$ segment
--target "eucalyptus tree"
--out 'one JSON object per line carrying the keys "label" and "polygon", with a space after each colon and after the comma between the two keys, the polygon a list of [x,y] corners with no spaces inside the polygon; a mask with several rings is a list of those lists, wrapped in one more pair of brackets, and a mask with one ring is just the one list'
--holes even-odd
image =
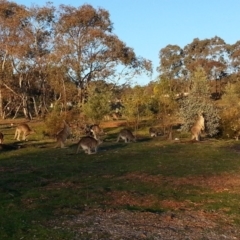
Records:
{"label": "eucalyptus tree", "polygon": [[[218,81],[225,77],[229,66],[228,63],[229,63],[228,46],[224,41],[224,40],[216,36],[214,38],[208,39],[200,40],[196,38],[189,44],[184,47],[184,64],[188,72],[188,77],[199,67],[203,68],[209,80],[215,80],[215,94],[220,93],[221,89],[218,85]],[[190,89],[192,83],[190,80]]]}
{"label": "eucalyptus tree", "polygon": [[210,51],[210,63],[211,69],[210,80],[215,81],[215,97],[220,98],[222,94],[222,80],[226,78],[231,72],[230,57],[229,51],[230,45],[226,44],[224,40],[216,36],[215,37],[210,39],[210,47],[209,45]]}
{"label": "eucalyptus tree", "polygon": [[237,42],[229,47],[230,57],[231,65],[231,69],[233,73],[239,73],[240,69],[240,41],[237,41]]}
{"label": "eucalyptus tree", "polygon": [[[230,72],[229,69],[230,68],[229,63],[230,62],[229,53],[230,46],[224,42],[224,40],[216,36],[214,38],[201,40],[196,38],[189,44],[188,44],[182,48],[176,45],[168,45],[164,48],[160,50],[159,54],[160,64],[158,70],[161,76],[166,77],[172,80],[176,80],[173,85],[181,86],[179,91],[189,91],[192,86],[191,78],[190,77],[195,70],[200,67],[203,68],[208,78],[211,82],[214,87],[213,91],[217,94],[221,93],[221,79],[225,77]],[[215,82],[211,81],[214,80]]]}
{"label": "eucalyptus tree", "polygon": [[160,124],[164,133],[164,134],[168,131],[171,135],[172,127],[175,125],[179,123],[178,118],[177,111],[178,113],[178,104],[176,100],[176,97],[177,93],[173,88],[172,90],[171,81],[169,78],[161,76],[157,82],[155,83],[154,90],[153,98],[157,100],[156,101],[158,106],[158,111],[157,116],[158,114],[157,120],[158,118],[158,124]]}
{"label": "eucalyptus tree", "polygon": [[35,108],[35,114],[38,115],[38,111],[41,109],[42,113],[48,110],[48,102],[49,94],[51,87],[49,83],[49,73],[52,68],[52,64],[50,56],[53,49],[54,43],[54,34],[53,27],[55,20],[55,7],[53,7],[51,3],[47,3],[46,6],[41,7],[34,5],[29,9],[30,15],[28,19],[29,23],[28,30],[29,41],[30,43],[27,54],[23,57],[24,63],[19,64],[24,66],[31,74],[29,77],[31,81],[32,87],[31,97],[34,103],[36,103],[35,96],[39,97],[37,98],[38,105],[34,104]]}
{"label": "eucalyptus tree", "polygon": [[159,53],[160,64],[158,68],[157,69],[160,74],[160,75],[164,75],[166,77],[170,79],[180,79],[178,78],[182,77],[183,71],[183,59],[184,55],[183,54],[183,50],[177,45],[167,45],[166,47],[161,49]]}
{"label": "eucalyptus tree", "polygon": [[151,72],[151,62],[143,58],[136,56],[133,49],[129,47],[114,34],[113,33],[113,24],[110,19],[109,12],[102,8],[95,9],[90,5],[86,4],[77,8],[69,6],[61,5],[58,12],[58,19],[55,30],[55,49],[54,54],[57,63],[66,67],[66,73],[71,80],[76,84],[78,91],[78,99],[80,104],[84,103],[86,88],[91,81],[104,79],[106,81],[115,79],[116,80],[119,75],[127,77],[144,72]]}
{"label": "eucalyptus tree", "polygon": [[181,119],[183,123],[182,130],[189,131],[191,127],[194,123],[196,119],[196,117],[199,113],[203,113],[206,127],[205,128],[206,132],[209,136],[213,136],[217,134],[219,130],[220,123],[220,119],[218,110],[214,103],[211,99],[211,95],[210,84],[207,75],[204,70],[205,69],[198,67],[196,71],[192,73],[190,77],[192,82],[192,87],[190,91],[188,96],[184,98],[180,101],[180,109],[179,114]]}
{"label": "eucalyptus tree", "polygon": [[46,89],[50,89],[47,81],[48,71],[51,65],[50,59],[50,55],[53,45],[53,24],[55,15],[54,14],[55,9],[50,3],[45,6],[41,7],[34,5],[27,9],[28,15],[25,21],[25,27],[23,31],[25,35],[24,44],[24,48],[19,50],[18,56],[12,59],[15,72],[19,80],[18,83],[18,87],[23,103],[23,107],[26,117],[31,118],[31,110],[29,105],[31,101],[33,104],[35,115],[38,116],[39,110],[44,111],[47,109],[46,104],[46,97],[48,93]]}
{"label": "eucalyptus tree", "polygon": [[1,9],[1,20],[1,31],[2,60],[2,69],[3,69],[7,60],[11,61],[12,75],[8,77],[8,82],[4,81],[2,85],[19,98],[19,107],[21,106],[24,114],[26,118],[32,118],[30,103],[33,103],[36,116],[38,113],[39,105],[37,108],[35,96],[43,97],[39,102],[43,102],[46,91],[43,91],[46,80],[47,73],[48,59],[49,54],[53,45],[52,41],[52,25],[54,17],[54,8],[49,4],[43,7],[33,6],[29,8],[9,2],[4,1],[0,3]]}
{"label": "eucalyptus tree", "polygon": [[228,80],[230,83],[234,83],[239,82],[240,72],[240,41],[238,41],[232,45],[230,45],[228,49],[229,49],[230,61],[230,70],[231,74],[228,79]]}
{"label": "eucalyptus tree", "polygon": [[235,134],[238,138],[240,135],[240,104],[239,106],[240,98],[240,82],[238,81],[234,83],[229,82],[227,83],[219,105],[220,105],[221,123],[222,135],[227,136],[233,137]]}
{"label": "eucalyptus tree", "polygon": [[133,87],[131,87],[125,88],[123,92],[121,97],[122,101],[123,109],[122,111],[124,116],[127,120],[129,124],[133,124],[135,128],[135,132],[139,127],[140,122],[144,117],[148,117],[151,113],[149,105],[151,97],[148,92],[147,92],[145,87],[137,85]]}
{"label": "eucalyptus tree", "polygon": [[87,90],[88,92],[88,98],[86,102],[83,106],[83,112],[91,122],[95,124],[95,123],[99,124],[105,116],[111,112],[111,101],[113,97],[113,93],[111,89],[111,85],[109,85],[104,81],[96,81],[88,84]]}
{"label": "eucalyptus tree", "polygon": [[196,68],[200,67],[204,68],[205,72],[207,73],[210,71],[207,69],[208,63],[207,65],[208,61],[207,57],[209,54],[209,47],[208,49],[209,43],[209,39],[200,40],[199,38],[195,38],[191,43],[186,45],[184,48],[184,63],[188,71],[188,76],[195,71],[196,71]]}
{"label": "eucalyptus tree", "polygon": [[9,94],[13,94],[15,97],[19,95],[11,88],[11,84],[14,79],[14,72],[12,63],[12,59],[18,56],[20,51],[25,50],[25,32],[22,30],[25,28],[25,24],[28,13],[24,6],[11,2],[5,0],[1,0],[0,5],[0,61],[1,65],[0,72],[0,117],[5,117],[4,108],[4,103],[9,104],[11,103],[5,100],[7,98],[3,99],[3,90],[5,93],[7,88]]}

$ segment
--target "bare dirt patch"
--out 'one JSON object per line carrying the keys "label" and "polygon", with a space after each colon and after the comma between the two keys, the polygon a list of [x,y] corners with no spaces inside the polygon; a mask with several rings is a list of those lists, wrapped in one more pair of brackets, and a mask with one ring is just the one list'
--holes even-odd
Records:
{"label": "bare dirt patch", "polygon": [[[164,200],[158,199],[153,195],[142,195],[136,192],[118,191],[112,191],[108,193],[110,199],[104,204],[112,206],[106,210],[100,209],[86,209],[83,213],[75,216],[71,220],[64,218],[56,224],[75,231],[76,239],[109,239],[116,240],[121,239],[128,240],[132,239],[179,240],[198,240],[202,239],[211,240],[238,240],[240,235],[240,230],[239,226],[235,225],[233,219],[228,215],[224,214],[224,211],[210,211],[196,210],[192,203],[187,201]],[[216,192],[223,191],[229,191],[233,192],[240,188],[240,176],[233,174],[224,174],[206,177],[205,176],[178,178],[171,178],[160,176],[155,176],[139,173],[131,173],[120,178],[135,180],[145,182],[149,182],[152,184],[159,184],[165,182],[169,182],[177,187],[186,184],[207,187]],[[149,210],[153,206],[164,209],[171,209],[164,212],[156,212]],[[138,208],[138,211],[121,210],[121,208],[125,208],[126,206]]]}
{"label": "bare dirt patch", "polygon": [[[123,210],[110,210],[92,209],[86,211],[70,220],[61,220],[61,228],[67,228],[73,230],[75,233],[75,239],[113,239],[111,240],[120,239],[124,239],[128,240],[137,239],[152,239],[177,240],[182,239],[195,240],[206,239],[211,240],[234,239],[239,239],[240,231],[233,226],[231,222],[226,221],[219,225],[216,220],[223,217],[216,214],[210,214],[200,211],[199,212],[187,211],[177,213],[167,212],[159,214],[147,212],[139,212]],[[53,223],[56,227],[56,222]]]}
{"label": "bare dirt patch", "polygon": [[126,126],[126,120],[117,120],[115,121],[110,121],[102,122],[101,125],[102,128],[114,128],[122,126]]}
{"label": "bare dirt patch", "polygon": [[124,191],[113,191],[108,193],[109,197],[110,200],[106,202],[106,204],[115,207],[119,208],[120,207],[127,207],[125,206],[141,209],[147,209],[154,212],[154,207],[158,208],[159,209],[170,209],[175,211],[184,210],[192,210],[196,205],[189,201],[184,201],[166,200],[162,200],[153,195],[142,195],[138,193],[132,193]]}
{"label": "bare dirt patch", "polygon": [[110,200],[106,203],[108,204],[116,207],[129,205],[127,206],[135,206],[140,207],[147,208],[154,205],[159,205],[159,200],[153,195],[141,195],[137,193],[133,193],[125,191],[112,191],[108,193],[108,195]]}

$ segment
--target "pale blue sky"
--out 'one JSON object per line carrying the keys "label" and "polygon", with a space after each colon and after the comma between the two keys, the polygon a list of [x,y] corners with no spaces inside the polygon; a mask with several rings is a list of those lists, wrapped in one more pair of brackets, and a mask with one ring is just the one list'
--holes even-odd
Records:
{"label": "pale blue sky", "polygon": [[[56,6],[63,4],[78,7],[86,3],[91,5],[96,8],[101,7],[109,11],[111,20],[114,25],[114,33],[130,47],[134,49],[136,54],[152,61],[154,70],[152,78],[144,76],[137,78],[137,83],[143,85],[147,84],[158,76],[156,69],[159,65],[159,51],[169,44],[183,47],[192,42],[195,37],[201,40],[217,36],[223,39],[227,44],[233,44],[240,39],[240,0],[87,0],[70,0],[66,1],[60,0],[52,0],[51,2]],[[27,6],[34,4],[42,6],[48,1],[38,0],[17,0],[13,2]]]}

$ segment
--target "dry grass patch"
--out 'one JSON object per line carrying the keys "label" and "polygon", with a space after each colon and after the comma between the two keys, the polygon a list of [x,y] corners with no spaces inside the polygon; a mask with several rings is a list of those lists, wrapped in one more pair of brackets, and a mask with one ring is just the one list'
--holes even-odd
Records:
{"label": "dry grass patch", "polygon": [[168,183],[169,184],[177,187],[185,185],[191,185],[205,188],[209,188],[213,191],[218,192],[222,192],[226,191],[232,193],[239,193],[240,191],[240,175],[236,174],[223,173],[221,174],[210,176],[193,176],[176,178],[172,177],[167,177],[160,175],[147,175],[149,174],[134,172],[136,173],[130,173],[120,178],[128,180],[136,180],[145,183],[150,183],[156,185],[164,184]]}
{"label": "dry grass patch", "polygon": [[101,124],[100,124],[102,128],[115,128],[123,126],[126,126],[126,120],[120,120],[116,121],[113,121],[101,122]]}
{"label": "dry grass patch", "polygon": [[152,195],[141,195],[137,193],[133,193],[125,191],[112,191],[108,193],[108,195],[110,199],[107,203],[108,204],[115,207],[126,206],[126,205],[130,206],[134,206],[146,208],[150,208],[154,205],[158,205],[159,203],[159,201],[156,196]]}
{"label": "dry grass patch", "polygon": [[[46,179],[46,183],[47,185],[43,187],[41,187],[45,190],[54,190],[67,189],[71,188],[72,189],[78,189],[82,187],[82,186],[78,184],[80,183],[76,184],[74,183],[69,181],[67,182],[48,182]],[[44,183],[44,180],[43,181]]]}
{"label": "dry grass patch", "polygon": [[[161,209],[171,209],[172,211],[187,210],[194,210],[197,204],[189,201],[188,200],[184,201],[168,200],[162,200],[156,196],[149,194],[151,195],[143,195],[136,193],[132,193],[125,191],[113,191],[109,193],[108,194],[109,198],[112,199],[105,203],[108,205],[110,205],[113,207],[125,207],[127,206],[138,209],[147,209],[149,210],[154,208]],[[201,205],[203,204],[199,204],[197,205]]]}
{"label": "dry grass patch", "polygon": [[64,220],[50,223],[56,227],[57,225],[63,228],[73,229],[76,234],[76,239],[124,239],[128,240],[137,239],[163,239],[167,240],[180,239],[189,239],[193,240],[206,239],[213,240],[226,239],[230,239],[234,240],[238,238],[240,232],[227,220],[224,220],[220,226],[217,219],[226,219],[218,214],[211,214],[200,211],[185,211],[177,213],[167,212],[156,214],[148,212],[140,212],[120,210],[107,209],[109,210],[94,209],[85,211],[81,214],[70,220]]}

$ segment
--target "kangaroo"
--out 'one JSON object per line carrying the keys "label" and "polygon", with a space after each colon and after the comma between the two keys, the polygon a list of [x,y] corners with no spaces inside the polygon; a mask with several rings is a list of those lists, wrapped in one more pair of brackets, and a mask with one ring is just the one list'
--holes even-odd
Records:
{"label": "kangaroo", "polygon": [[67,139],[70,135],[71,133],[69,124],[64,120],[64,122],[63,120],[64,125],[63,129],[56,134],[56,139],[57,143],[55,147],[56,149],[59,145],[62,149],[63,148],[65,147],[65,143]]}
{"label": "kangaroo", "polygon": [[22,133],[22,139],[23,141],[27,141],[27,136],[29,136],[31,134],[36,133],[35,131],[30,128],[28,124],[24,123],[20,124],[16,127],[14,139],[18,139],[16,140],[20,141],[20,136]]}
{"label": "kangaroo", "polygon": [[1,131],[0,133],[0,144],[2,144],[4,139],[4,135]]}
{"label": "kangaroo", "polygon": [[240,135],[240,131],[236,131],[234,137],[233,137],[237,142],[239,139]]}
{"label": "kangaroo", "polygon": [[205,129],[205,120],[202,114],[203,113],[199,114],[198,113],[198,117],[197,120],[193,126],[192,126],[191,130],[192,136],[192,140],[194,140],[194,138],[197,142],[198,140],[199,142],[200,138],[201,131]]}
{"label": "kangaroo", "polygon": [[99,136],[105,135],[105,134],[101,127],[97,124],[93,124],[95,125],[90,125],[89,127],[88,124],[85,128],[85,133],[89,136],[93,137],[97,140],[101,137]]}
{"label": "kangaroo", "polygon": [[98,146],[103,142],[100,140],[98,140],[90,136],[84,136],[86,137],[82,137],[77,144],[78,144],[78,149],[77,147],[76,155],[79,151],[80,147],[82,147],[82,149],[86,152],[84,153],[91,154],[97,153],[98,149]]}
{"label": "kangaroo", "polygon": [[149,129],[149,133],[151,137],[156,137],[161,134],[160,133],[156,128],[155,128],[151,127]]}
{"label": "kangaroo", "polygon": [[136,138],[130,130],[126,129],[122,129],[119,133],[118,137],[116,142],[119,142],[121,138],[122,139],[126,142],[124,143],[127,143],[131,141],[136,142]]}

